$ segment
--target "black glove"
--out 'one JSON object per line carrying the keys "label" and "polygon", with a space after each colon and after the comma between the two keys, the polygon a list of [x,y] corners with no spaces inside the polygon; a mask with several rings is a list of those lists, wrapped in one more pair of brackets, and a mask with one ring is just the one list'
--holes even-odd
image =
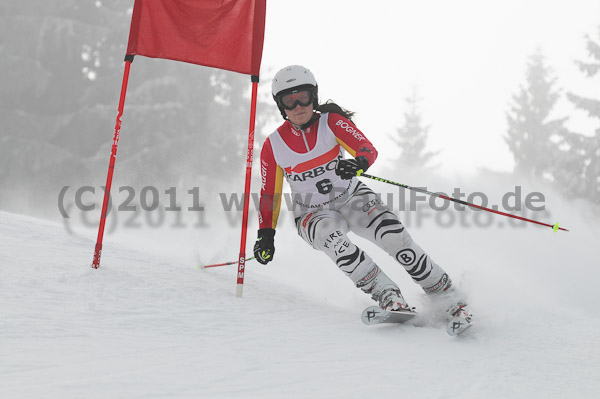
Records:
{"label": "black glove", "polygon": [[257,261],[262,264],[266,264],[273,260],[274,252],[275,252],[274,241],[275,229],[269,228],[258,229],[258,237],[256,242],[254,246],[254,255]]}
{"label": "black glove", "polygon": [[362,169],[363,173],[367,170],[369,166],[369,162],[367,158],[363,156],[359,156],[354,159],[343,159],[338,161],[335,171],[336,175],[340,176],[342,179],[347,180],[357,175],[357,172]]}

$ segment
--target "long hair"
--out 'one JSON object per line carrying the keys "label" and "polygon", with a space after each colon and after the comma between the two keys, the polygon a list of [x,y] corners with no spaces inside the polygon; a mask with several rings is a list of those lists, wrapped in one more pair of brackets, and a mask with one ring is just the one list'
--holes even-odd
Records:
{"label": "long hair", "polygon": [[335,103],[331,100],[327,100],[324,104],[320,104],[315,111],[322,113],[336,113],[342,115],[353,123],[352,117],[355,113],[355,112],[347,110]]}

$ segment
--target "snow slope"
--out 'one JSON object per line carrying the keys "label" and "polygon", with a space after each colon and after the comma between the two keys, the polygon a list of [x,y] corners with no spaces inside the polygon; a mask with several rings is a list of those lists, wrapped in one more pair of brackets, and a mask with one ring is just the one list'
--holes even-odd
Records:
{"label": "snow slope", "polygon": [[[276,261],[265,267],[249,262],[243,299],[235,298],[235,266],[198,270],[192,256],[183,255],[175,245],[160,254],[128,247],[107,238],[100,270],[90,269],[94,238],[70,235],[60,225],[0,211],[0,391],[3,398],[348,398],[371,397],[442,398],[593,398],[600,389],[600,313],[598,309],[597,231],[583,228],[561,235],[531,228],[512,234],[472,229],[458,232],[436,229],[413,230],[413,235],[453,276],[468,293],[478,323],[467,336],[451,338],[439,327],[401,325],[363,326],[359,314],[371,301],[354,287],[324,256],[311,250],[288,230],[279,234]],[[426,312],[426,298],[392,261],[364,245],[383,268],[398,281],[410,303]],[[205,241],[197,250],[206,259],[220,256],[215,249],[237,235],[203,232]],[[229,257],[208,260],[227,260],[238,251],[228,250]]]}

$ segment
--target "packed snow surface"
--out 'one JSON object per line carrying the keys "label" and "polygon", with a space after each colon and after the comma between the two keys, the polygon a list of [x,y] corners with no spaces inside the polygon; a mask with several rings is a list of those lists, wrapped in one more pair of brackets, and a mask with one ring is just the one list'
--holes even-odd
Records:
{"label": "packed snow surface", "polygon": [[[532,228],[517,230],[415,230],[412,235],[450,274],[471,303],[477,324],[461,337],[450,337],[439,324],[364,326],[360,320],[361,309],[372,304],[325,256],[312,250],[287,228],[277,235],[275,261],[265,267],[248,261],[243,299],[235,296],[235,266],[198,270],[198,261],[215,262],[236,259],[238,239],[236,233],[203,232],[192,244],[165,236],[163,243],[139,244],[142,240],[106,238],[100,270],[90,268],[95,236],[68,234],[62,225],[0,211],[0,390],[2,398],[353,398],[366,397],[397,398],[595,398],[600,390],[600,312],[598,308],[598,266],[597,231],[581,227],[568,233]],[[427,315],[427,299],[393,260],[371,246],[360,243],[399,284],[410,304]]]}

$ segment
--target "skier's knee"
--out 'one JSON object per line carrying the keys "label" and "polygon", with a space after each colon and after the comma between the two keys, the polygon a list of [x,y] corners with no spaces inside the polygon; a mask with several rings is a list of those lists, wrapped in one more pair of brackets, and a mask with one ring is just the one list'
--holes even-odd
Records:
{"label": "skier's knee", "polygon": [[405,230],[391,234],[382,237],[382,245],[385,251],[391,256],[395,258],[400,262],[399,256],[406,256],[406,253],[411,251],[402,251],[406,249],[411,249],[417,245],[412,239],[409,233]]}
{"label": "skier's knee", "polygon": [[327,217],[317,221],[312,234],[312,244],[314,248],[322,250],[329,248],[337,243],[346,239],[345,235],[347,228],[345,221]]}

